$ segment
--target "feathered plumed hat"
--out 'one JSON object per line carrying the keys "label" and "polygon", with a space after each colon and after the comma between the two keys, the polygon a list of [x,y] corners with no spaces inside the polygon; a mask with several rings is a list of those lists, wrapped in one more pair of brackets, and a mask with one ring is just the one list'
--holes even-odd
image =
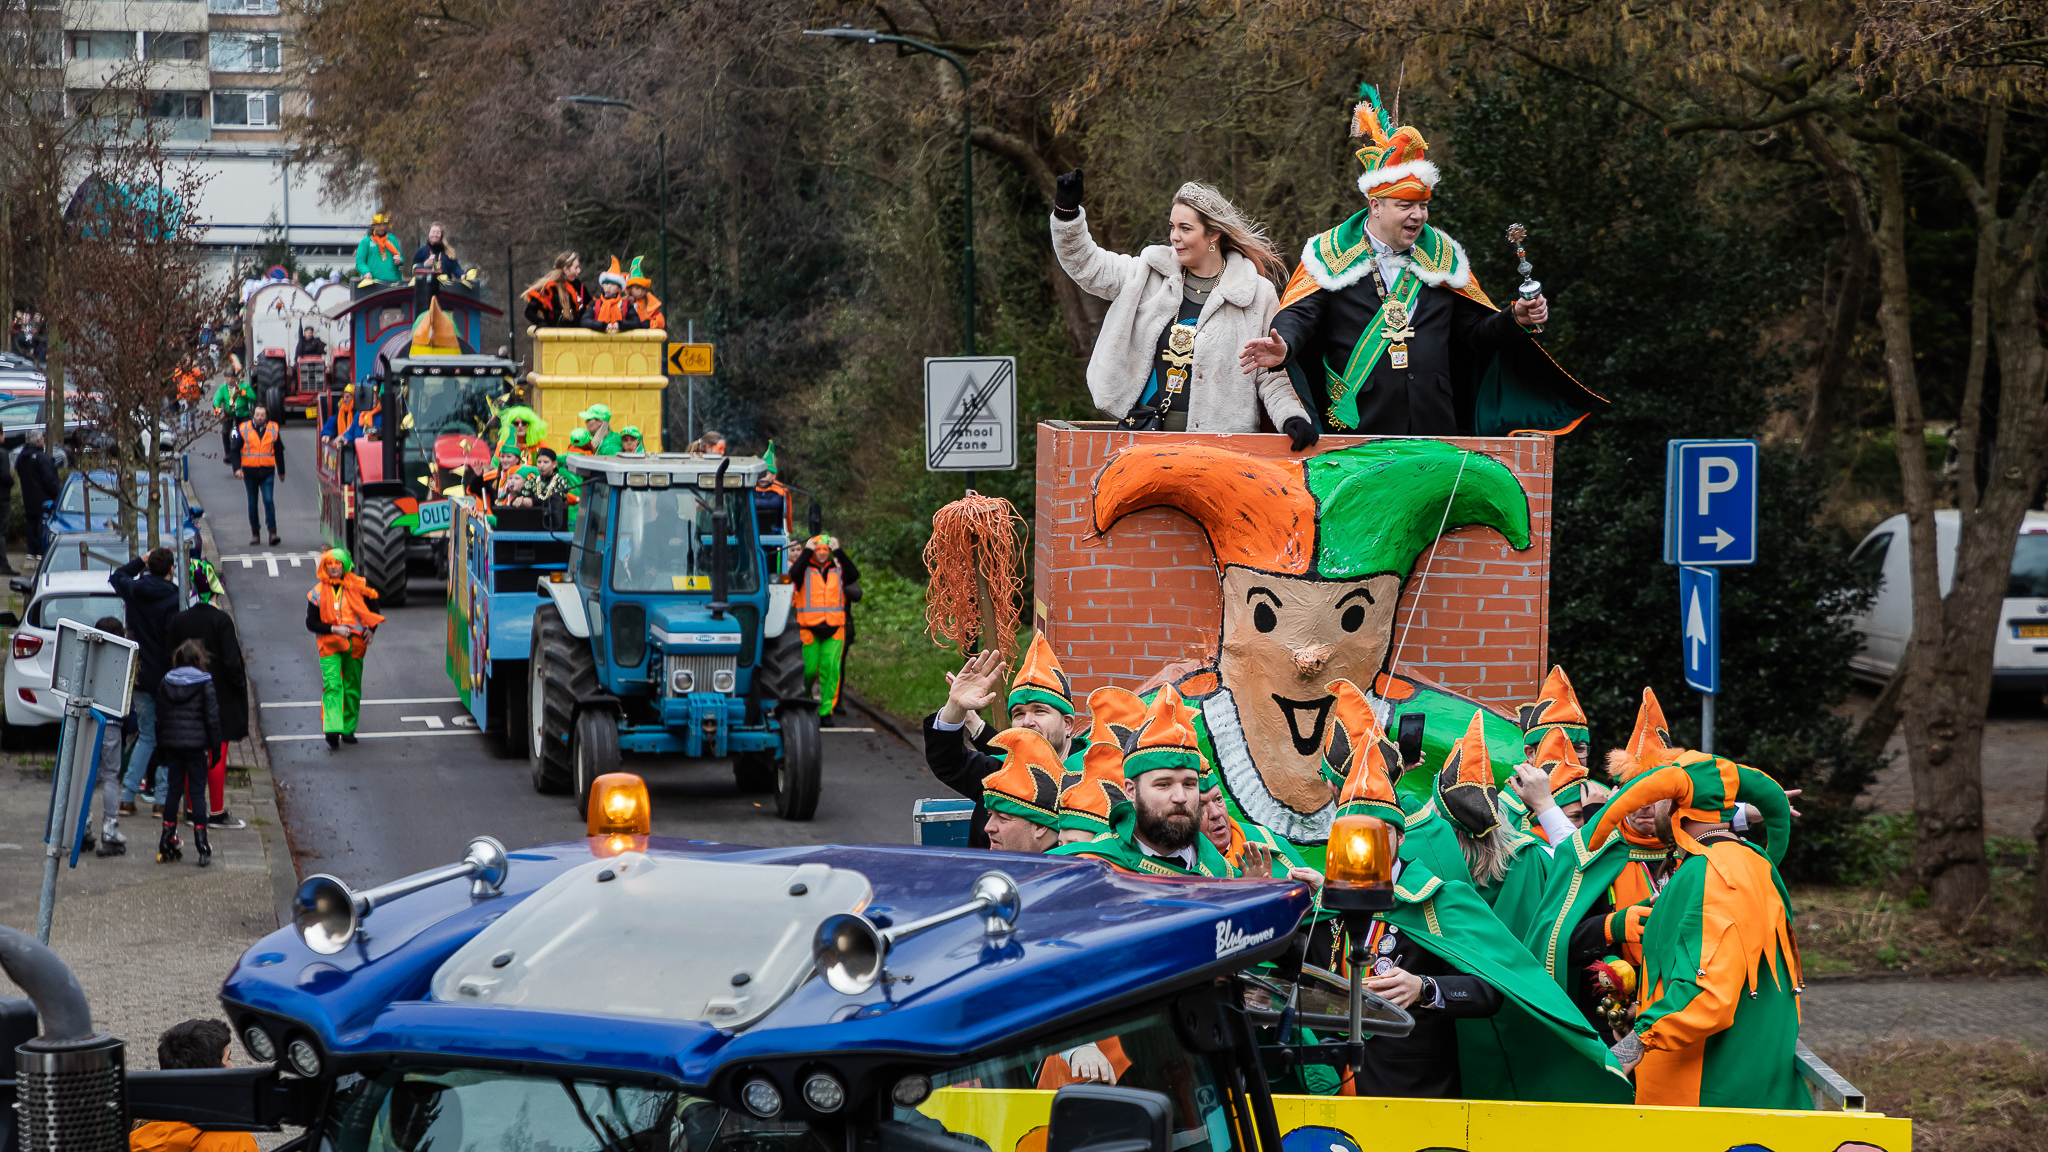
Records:
{"label": "feathered plumed hat", "polygon": [[1427,143],[1413,126],[1392,127],[1392,118],[1382,106],[1377,88],[1361,83],[1359,103],[1352,110],[1351,135],[1367,142],[1355,154],[1366,170],[1357,183],[1366,197],[1386,197],[1408,200],[1428,200],[1441,177],[1437,165],[1426,159]]}

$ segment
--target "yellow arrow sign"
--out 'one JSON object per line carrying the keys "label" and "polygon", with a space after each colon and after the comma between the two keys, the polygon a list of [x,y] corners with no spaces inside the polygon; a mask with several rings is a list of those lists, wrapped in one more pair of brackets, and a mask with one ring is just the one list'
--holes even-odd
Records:
{"label": "yellow arrow sign", "polygon": [[709,343],[668,343],[667,348],[667,363],[671,374],[690,376],[708,376],[713,374],[713,345]]}

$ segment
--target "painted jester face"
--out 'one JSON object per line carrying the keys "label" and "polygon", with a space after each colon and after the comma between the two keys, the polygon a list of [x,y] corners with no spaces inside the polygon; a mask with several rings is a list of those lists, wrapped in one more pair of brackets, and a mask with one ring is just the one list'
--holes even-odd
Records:
{"label": "painted jester face", "polygon": [[1289,808],[1306,816],[1330,804],[1330,791],[1320,774],[1322,752],[1334,698],[1325,686],[1339,679],[1370,686],[1386,660],[1401,578],[1391,573],[1349,582],[1275,575],[1233,565],[1222,574],[1223,616],[1218,674],[1234,698],[1252,760],[1272,795]]}

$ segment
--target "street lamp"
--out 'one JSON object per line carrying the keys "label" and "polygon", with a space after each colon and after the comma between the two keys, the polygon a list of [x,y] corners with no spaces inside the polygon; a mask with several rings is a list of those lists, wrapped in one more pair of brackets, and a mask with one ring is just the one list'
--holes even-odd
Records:
{"label": "street lamp", "polygon": [[[672,306],[668,268],[666,227],[669,207],[665,139],[665,128],[658,129],[657,142],[658,157],[659,237],[658,265],[662,291],[661,296],[663,308]],[[639,111],[632,102],[599,96],[579,94],[559,97],[557,101],[587,106],[624,108],[629,111]],[[668,409],[665,401],[662,406],[664,447],[673,439],[668,428]]]}
{"label": "street lamp", "polygon": [[830,37],[850,42],[895,44],[942,58],[953,65],[959,72],[962,84],[963,196],[964,219],[962,296],[965,334],[965,354],[974,355],[976,350],[975,313],[975,283],[971,117],[967,96],[972,80],[962,61],[952,53],[913,39],[872,29],[856,29],[848,25],[833,29],[804,30],[801,35]]}

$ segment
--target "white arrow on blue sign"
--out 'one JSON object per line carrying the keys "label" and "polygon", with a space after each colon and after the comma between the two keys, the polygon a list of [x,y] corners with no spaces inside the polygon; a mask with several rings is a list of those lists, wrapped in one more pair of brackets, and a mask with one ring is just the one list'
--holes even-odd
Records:
{"label": "white arrow on blue sign", "polygon": [[1709,695],[1718,693],[1718,647],[1720,634],[1718,572],[1712,569],[1686,566],[1680,569],[1681,632],[1684,656],[1686,683],[1694,689]]}
{"label": "white arrow on blue sign", "polygon": [[1668,440],[1664,561],[1681,565],[1750,565],[1757,561],[1758,451],[1754,440]]}

